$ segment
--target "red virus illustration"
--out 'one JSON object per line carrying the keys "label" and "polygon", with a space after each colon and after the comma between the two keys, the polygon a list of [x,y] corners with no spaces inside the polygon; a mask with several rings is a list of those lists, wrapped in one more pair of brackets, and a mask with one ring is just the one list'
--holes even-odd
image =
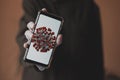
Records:
{"label": "red virus illustration", "polygon": [[49,28],[47,28],[43,26],[44,27],[37,28],[35,34],[34,32],[31,40],[31,42],[35,43],[33,45],[33,46],[36,50],[42,52],[46,52],[55,47],[56,39],[55,35],[54,37],[54,32],[51,32],[53,31]]}

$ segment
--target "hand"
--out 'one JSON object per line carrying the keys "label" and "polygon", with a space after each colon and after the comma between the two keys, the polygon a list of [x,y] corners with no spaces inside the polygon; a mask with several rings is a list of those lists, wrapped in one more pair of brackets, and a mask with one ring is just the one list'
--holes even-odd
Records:
{"label": "hand", "polygon": [[[25,35],[28,40],[25,44],[24,42],[24,46],[23,44],[24,48],[28,48],[30,44],[30,40],[31,40],[33,34],[34,26],[35,25],[34,22],[29,22],[27,25],[28,29],[29,30],[25,31]],[[58,47],[62,42],[62,36],[63,35],[59,34],[56,41]],[[44,8],[41,10],[46,12],[48,11]]]}

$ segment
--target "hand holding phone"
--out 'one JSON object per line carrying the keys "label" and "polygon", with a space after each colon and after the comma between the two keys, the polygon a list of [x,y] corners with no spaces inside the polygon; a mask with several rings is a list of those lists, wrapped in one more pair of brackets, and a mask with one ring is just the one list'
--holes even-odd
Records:
{"label": "hand holding phone", "polygon": [[[57,37],[61,28],[61,27],[63,23],[63,19],[60,17],[53,15],[53,14],[40,11],[38,14],[38,16],[36,20],[35,26],[35,30],[34,33],[35,33],[39,32],[39,30],[40,30],[42,34],[43,35],[44,31],[45,30],[49,29],[48,30],[47,32],[44,33],[49,33],[47,34],[51,33],[51,34],[53,33],[48,31],[51,31],[55,32],[54,33],[54,37]],[[35,43],[30,42],[30,46],[29,47],[26,51],[24,59],[25,61],[30,62],[34,64],[42,65],[44,67],[48,67],[50,64],[55,48],[55,46],[52,47],[54,48],[52,48],[44,53],[44,51],[40,51],[40,48],[36,48],[35,46],[37,45],[34,45]],[[42,40],[43,40],[43,42],[47,41],[44,39],[44,36]],[[46,46],[45,46],[41,48],[46,48]],[[41,41],[41,38],[37,38],[40,39]],[[26,35],[28,33],[27,31]],[[34,35],[36,36],[38,34]],[[41,34],[39,35],[41,36],[42,35]],[[41,44],[43,43],[38,43]],[[30,32],[29,34],[31,34]],[[37,39],[36,41],[38,41]],[[42,31],[41,30],[42,28]]]}
{"label": "hand holding phone", "polygon": [[[24,49],[25,48],[28,48],[30,44],[30,41],[32,37],[35,25],[35,23],[31,21],[27,24],[27,26],[28,30],[26,31],[25,32],[25,37],[26,37],[28,41],[23,44]],[[56,41],[56,45],[59,46],[62,42],[62,34],[58,34],[57,40]],[[47,12],[46,8],[43,8],[42,10],[43,12]]]}
{"label": "hand holding phone", "polygon": [[[35,26],[34,22],[30,21],[27,25],[28,30],[25,31],[25,37],[26,37],[28,41],[23,44],[24,49],[25,48],[28,48],[30,44],[30,41],[32,37],[34,29],[34,24]],[[62,34],[58,34],[57,40],[56,41],[56,45],[59,46],[62,42]]]}

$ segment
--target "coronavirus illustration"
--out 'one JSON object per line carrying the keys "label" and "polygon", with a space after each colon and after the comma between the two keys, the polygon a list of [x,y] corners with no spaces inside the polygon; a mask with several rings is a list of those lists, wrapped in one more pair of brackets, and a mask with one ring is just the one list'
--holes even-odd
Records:
{"label": "coronavirus illustration", "polygon": [[56,42],[56,38],[54,34],[56,33],[52,32],[53,31],[49,28],[47,28],[43,26],[44,27],[37,28],[35,32],[33,33],[31,41],[33,43],[33,47],[38,51],[42,52],[46,52],[55,47]]}

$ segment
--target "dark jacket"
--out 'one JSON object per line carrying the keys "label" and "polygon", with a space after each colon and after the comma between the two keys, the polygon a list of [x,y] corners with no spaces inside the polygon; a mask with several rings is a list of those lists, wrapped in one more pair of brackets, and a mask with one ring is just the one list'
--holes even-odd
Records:
{"label": "dark jacket", "polygon": [[63,41],[61,45],[56,49],[53,61],[51,65],[50,69],[47,70],[43,72],[38,72],[33,69],[33,67],[25,67],[23,76],[23,80],[103,80],[103,60],[102,51],[101,32],[101,28],[99,11],[98,7],[94,2],[93,0],[23,0],[23,4],[24,14],[20,22],[20,27],[19,32],[17,36],[17,42],[19,45],[21,53],[21,57],[20,58],[21,60],[25,52],[25,50],[23,47],[23,43],[26,42],[26,37],[25,39],[24,33],[27,29],[27,27],[26,26],[29,21],[35,21],[37,14],[37,12],[43,8],[45,8],[49,11],[48,12],[56,14],[63,17],[65,21],[62,29],[61,34],[63,34]]}

